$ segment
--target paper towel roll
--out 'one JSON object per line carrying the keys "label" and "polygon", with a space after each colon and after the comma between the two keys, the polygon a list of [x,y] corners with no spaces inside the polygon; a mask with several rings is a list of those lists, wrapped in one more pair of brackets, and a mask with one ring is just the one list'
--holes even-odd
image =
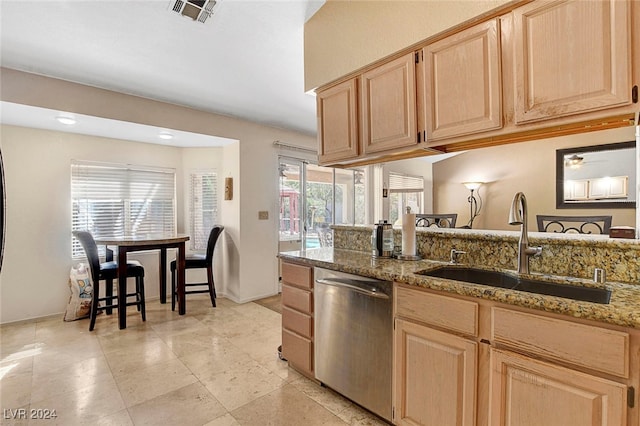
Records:
{"label": "paper towel roll", "polygon": [[409,256],[416,256],[416,228],[415,223],[416,219],[416,215],[411,213],[403,214],[402,219],[402,255]]}

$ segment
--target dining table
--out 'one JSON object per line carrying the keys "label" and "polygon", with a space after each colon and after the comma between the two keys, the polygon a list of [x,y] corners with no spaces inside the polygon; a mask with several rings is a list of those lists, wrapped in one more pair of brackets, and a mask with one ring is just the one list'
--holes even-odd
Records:
{"label": "dining table", "polygon": [[147,235],[104,237],[96,237],[95,240],[98,245],[117,246],[118,280],[117,294],[118,300],[118,320],[120,329],[126,328],[126,310],[127,276],[126,272],[127,256],[128,252],[155,250],[160,250],[159,277],[160,303],[166,303],[167,259],[167,249],[173,248],[177,249],[176,263],[178,305],[178,313],[183,316],[186,312],[185,295],[185,274],[186,242],[191,238],[185,234],[151,234]]}

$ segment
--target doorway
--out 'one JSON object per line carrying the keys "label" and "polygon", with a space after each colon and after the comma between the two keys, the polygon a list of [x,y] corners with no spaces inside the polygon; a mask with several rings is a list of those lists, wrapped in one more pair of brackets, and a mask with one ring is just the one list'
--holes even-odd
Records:
{"label": "doorway", "polygon": [[333,246],[333,233],[330,226],[336,224],[349,225],[366,223],[366,175],[363,170],[339,169],[319,166],[300,159],[279,156],[279,252],[299,250]]}

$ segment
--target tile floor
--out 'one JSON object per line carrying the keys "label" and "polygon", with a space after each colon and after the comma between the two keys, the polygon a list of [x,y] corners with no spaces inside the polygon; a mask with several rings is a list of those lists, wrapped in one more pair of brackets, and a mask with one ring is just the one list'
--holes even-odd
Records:
{"label": "tile floor", "polygon": [[[0,327],[0,386],[1,424],[120,425],[202,425],[219,426],[242,425],[386,425],[386,423],[333,392],[298,374],[277,357],[277,348],[281,341],[281,315],[255,303],[236,304],[226,299],[218,299],[218,308],[212,308],[204,294],[187,299],[187,315],[181,316],[170,310],[170,304],[162,305],[156,300],[147,302],[147,321],[143,323],[134,308],[128,308],[127,330],[118,330],[116,315],[99,317],[94,332],[88,332],[88,320],[65,322],[58,318]],[[46,420],[36,418],[51,414],[54,409],[57,417]]]}

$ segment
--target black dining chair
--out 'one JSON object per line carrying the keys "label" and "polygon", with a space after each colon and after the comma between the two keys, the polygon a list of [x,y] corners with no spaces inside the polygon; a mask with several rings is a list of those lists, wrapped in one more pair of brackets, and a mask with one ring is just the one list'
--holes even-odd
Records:
{"label": "black dining chair", "polygon": [[[206,254],[193,254],[186,257],[185,262],[185,269],[207,269],[207,282],[191,283],[185,283],[185,293],[182,297],[186,297],[186,294],[203,293],[209,293],[213,308],[216,307],[216,295],[213,272],[213,256],[215,247],[219,237],[224,229],[222,225],[216,225],[211,229],[208,240]],[[171,273],[171,286],[172,310],[175,310],[175,305],[178,295],[176,290],[176,259],[170,263]],[[200,287],[198,289],[186,291],[190,287]],[[204,286],[208,287],[205,289],[201,288]]]}
{"label": "black dining chair", "polygon": [[457,218],[457,214],[454,213],[450,214],[416,214],[416,227],[427,227],[450,228],[454,228],[456,223]]}
{"label": "black dining chair", "polygon": [[566,216],[544,215],[537,215],[536,218],[539,232],[569,233],[592,234],[609,234],[610,229],[612,222],[612,216],[607,215],[601,216]]}
{"label": "black dining chair", "polygon": [[[80,241],[89,262],[93,287],[90,315],[90,322],[89,331],[94,330],[97,313],[105,309],[109,314],[113,308],[118,308],[118,295],[113,296],[113,281],[117,279],[118,269],[118,265],[116,261],[112,261],[100,262],[97,245],[91,233],[87,231],[74,231],[73,235]],[[126,302],[126,306],[136,306],[138,311],[141,312],[142,320],[146,322],[146,317],[144,287],[144,267],[137,261],[129,261],[127,264],[127,277],[131,277],[135,278],[136,286],[136,292],[124,295],[127,300],[131,297],[135,297],[135,301]],[[108,281],[105,290],[105,297],[100,297],[100,280]],[[100,306],[101,302],[105,304]]]}

